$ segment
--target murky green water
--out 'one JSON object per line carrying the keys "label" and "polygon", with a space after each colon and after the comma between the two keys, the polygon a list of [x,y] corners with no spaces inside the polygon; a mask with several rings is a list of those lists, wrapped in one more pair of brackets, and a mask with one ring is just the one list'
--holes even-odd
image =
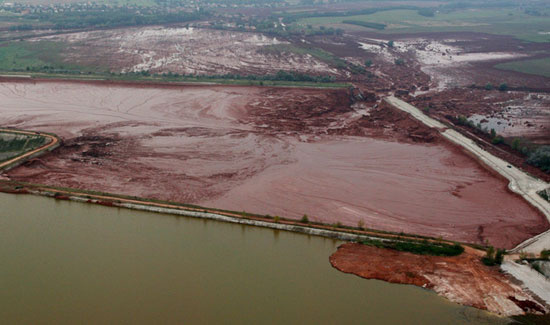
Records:
{"label": "murky green water", "polygon": [[363,279],[338,272],[329,265],[328,258],[339,243],[328,239],[230,224],[62,201],[33,196],[0,194],[0,324],[28,323],[99,323],[104,324],[133,323],[232,323],[263,324],[276,323],[353,324],[459,324],[494,323],[502,320],[477,310],[459,306],[417,287],[391,284],[380,281]]}

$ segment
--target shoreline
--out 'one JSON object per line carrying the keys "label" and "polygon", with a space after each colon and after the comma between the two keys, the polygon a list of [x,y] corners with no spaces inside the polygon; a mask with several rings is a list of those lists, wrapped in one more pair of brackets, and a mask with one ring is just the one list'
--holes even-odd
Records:
{"label": "shoreline", "polygon": [[[29,194],[82,203],[89,203],[112,207],[166,214],[176,217],[189,217],[271,229],[277,231],[282,230],[312,236],[316,236],[348,242],[342,245],[357,245],[383,251],[387,250],[357,243],[368,240],[377,240],[383,242],[423,242],[457,244],[451,241],[409,234],[398,234],[367,229],[363,230],[350,228],[345,228],[340,225],[331,225],[305,222],[274,217],[220,210],[171,202],[164,202],[134,197],[127,197],[106,193],[100,193],[88,191],[80,191],[76,189],[65,189],[24,183],[8,180],[0,180],[0,192],[15,194]],[[438,295],[453,302],[487,310],[494,313],[507,316],[520,314],[531,311],[540,312],[539,307],[528,309],[521,307],[522,303],[527,302],[530,306],[534,300],[532,292],[528,288],[520,289],[516,285],[513,297],[519,297],[517,304],[515,299],[503,305],[499,304],[487,306],[474,303],[467,299],[460,298],[460,292],[456,293],[452,289],[444,291],[405,281],[389,281],[394,283],[407,284],[412,284],[425,288],[433,289]],[[481,265],[480,257],[484,255],[484,246],[464,243],[458,243],[467,249],[462,255],[477,256],[477,263]],[[433,260],[436,256],[414,254],[418,259]],[[49,143],[44,147],[38,148],[38,154],[44,153],[53,144]],[[331,265],[341,272],[352,273],[335,266],[332,258],[339,250],[330,257]],[[451,274],[440,276],[445,281],[452,281],[456,278]],[[395,251],[396,256],[406,256],[412,253]],[[513,276],[503,276],[504,281],[508,283]],[[25,159],[24,155],[15,158],[22,163]],[[491,278],[492,281],[499,281],[496,275]],[[385,281],[387,280],[381,276],[375,278]],[[499,296],[500,301],[508,300]],[[395,269],[391,274],[397,274]],[[54,143],[59,147],[59,142]],[[454,261],[451,256],[449,261]],[[449,263],[451,265],[461,263]]]}
{"label": "shoreline", "polygon": [[[282,219],[252,214],[218,210],[172,202],[164,202],[120,195],[54,187],[23,183],[3,179],[0,183],[0,192],[19,194],[28,194],[39,195],[60,200],[67,200],[76,202],[97,204],[106,206],[168,214],[175,216],[183,216],[267,228],[275,230],[281,230],[351,242],[360,242],[366,239],[374,239],[382,241],[394,241],[406,240],[440,242],[451,244],[457,243],[433,238],[408,234],[398,234],[373,230],[360,230],[335,224],[331,225],[326,224],[303,222],[296,220]],[[474,248],[469,248],[470,252],[474,251],[476,255],[481,256],[485,253],[480,245],[461,243],[461,245]],[[52,143],[48,143],[47,145],[37,149],[32,154],[40,154],[46,151]],[[467,305],[461,301],[443,293],[437,292],[440,296],[448,298],[452,301]],[[27,154],[15,158],[20,164],[28,157]],[[529,290],[525,290],[524,295],[530,295]],[[502,314],[507,313],[496,310],[490,310]],[[52,144],[59,146],[59,140]],[[418,255],[420,259],[426,256]],[[30,135],[37,133],[30,131]],[[454,279],[450,275],[449,280]],[[9,132],[14,130],[5,130]]]}
{"label": "shoreline", "polygon": [[56,199],[95,204],[106,206],[159,213],[220,221],[294,232],[353,242],[362,241],[366,239],[372,239],[384,241],[396,241],[403,240],[420,242],[424,241],[442,243],[451,245],[458,244],[482,251],[484,247],[474,244],[457,242],[413,234],[395,233],[372,229],[361,230],[349,227],[311,222],[306,223],[297,220],[267,216],[262,216],[255,214],[214,209],[180,203],[151,200],[134,197],[130,198],[109,193],[95,194],[74,189],[60,189],[54,187],[23,183],[9,180],[0,180],[0,192],[8,194],[26,194],[37,195]]}

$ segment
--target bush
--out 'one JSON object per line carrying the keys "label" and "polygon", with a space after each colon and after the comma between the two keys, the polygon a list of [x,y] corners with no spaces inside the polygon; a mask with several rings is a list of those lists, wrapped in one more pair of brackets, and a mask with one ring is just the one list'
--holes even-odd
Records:
{"label": "bush", "polygon": [[422,255],[447,256],[456,256],[461,254],[464,250],[464,249],[461,245],[457,244],[452,245],[444,243],[432,243],[425,240],[421,242],[403,241],[384,241],[372,239],[368,239],[362,242],[363,244],[376,247],[397,250]]}
{"label": "bush", "polygon": [[498,89],[500,90],[498,91],[507,91],[508,89],[508,85],[506,83],[502,83],[503,84],[500,84]]}
{"label": "bush", "polygon": [[511,147],[512,149],[518,151],[520,150],[521,142],[520,138],[515,138],[512,140]]}
{"label": "bush", "polygon": [[496,145],[504,143],[504,140],[502,136],[496,135],[498,136],[496,136],[491,140],[492,144]]}
{"label": "bush", "polygon": [[546,249],[548,250],[542,250],[540,254],[540,257],[543,259],[549,259],[550,257],[550,250]]}
{"label": "bush", "polygon": [[395,62],[395,64],[401,66],[405,64],[405,61],[402,59],[396,59]]}
{"label": "bush", "polygon": [[372,60],[368,59],[370,60],[366,60],[365,62],[365,66],[367,67],[371,67],[373,63],[372,64]]}
{"label": "bush", "polygon": [[306,223],[309,223],[309,220],[307,215],[305,214],[304,214],[300,221],[300,222],[308,224]]}
{"label": "bush", "polygon": [[491,83],[487,83],[485,86],[485,89],[488,90],[492,90],[494,87]]}
{"label": "bush", "polygon": [[394,42],[395,41],[391,40],[387,43],[388,47],[393,48],[394,46]]}
{"label": "bush", "polygon": [[527,163],[540,168],[542,170],[547,173],[550,173],[550,146],[541,146],[534,151],[530,154],[527,160]]}
{"label": "bush", "polygon": [[365,68],[361,66],[351,63],[348,65],[348,69],[353,73],[351,74],[365,74],[366,72]]}
{"label": "bush", "polygon": [[474,123],[470,121],[465,116],[461,115],[457,117],[457,124],[459,125],[466,126],[470,126]]}
{"label": "bush", "polygon": [[505,251],[506,250],[500,249],[495,250],[493,246],[489,246],[486,251],[486,255],[481,259],[483,264],[490,266],[500,265],[502,263]]}
{"label": "bush", "polygon": [[363,220],[362,219],[358,221],[358,229],[362,230],[366,229],[364,227],[365,224]]}

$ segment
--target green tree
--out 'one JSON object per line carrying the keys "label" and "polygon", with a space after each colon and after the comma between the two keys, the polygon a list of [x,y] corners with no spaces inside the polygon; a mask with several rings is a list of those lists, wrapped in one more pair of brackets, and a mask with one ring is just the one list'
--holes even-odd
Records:
{"label": "green tree", "polygon": [[550,173],[550,146],[541,146],[531,153],[528,158],[526,162],[530,164],[540,168],[547,173]]}
{"label": "green tree", "polygon": [[511,145],[512,149],[518,151],[520,148],[521,142],[520,138],[514,138],[512,141]]}
{"label": "green tree", "polygon": [[504,140],[502,136],[497,135],[492,139],[491,143],[497,145],[505,142],[504,141]]}
{"label": "green tree", "polygon": [[502,263],[505,252],[505,250],[501,249],[494,250],[496,249],[490,245],[486,250],[486,254],[482,259],[483,264],[487,265],[488,266],[500,265]]}

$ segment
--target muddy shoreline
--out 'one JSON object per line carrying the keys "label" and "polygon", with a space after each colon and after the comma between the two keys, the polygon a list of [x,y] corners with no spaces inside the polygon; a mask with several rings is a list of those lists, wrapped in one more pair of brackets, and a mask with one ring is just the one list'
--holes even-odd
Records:
{"label": "muddy shoreline", "polygon": [[469,248],[461,255],[454,257],[445,257],[422,255],[417,255],[405,252],[401,252],[354,243],[347,243],[340,246],[336,252],[329,259],[333,267],[345,273],[353,274],[368,279],[376,279],[398,284],[410,284],[432,290],[444,297],[454,302],[486,310],[504,316],[520,315],[527,313],[544,314],[548,312],[548,307],[538,297],[526,292],[517,284],[515,279],[499,271],[498,267],[489,267],[482,264],[480,258],[482,253]]}
{"label": "muddy shoreline", "polygon": [[96,204],[104,206],[137,210],[181,216],[208,219],[219,221],[288,231],[353,242],[367,239],[386,240],[435,241],[452,245],[457,244],[455,242],[422,236],[415,234],[394,233],[371,229],[361,229],[339,225],[334,225],[300,221],[289,219],[277,218],[267,215],[258,215],[242,212],[222,210],[173,202],[169,202],[105,193],[89,192],[81,192],[76,189],[55,188],[37,184],[29,184],[0,179],[0,193],[23,195],[37,195],[59,200],[79,202],[90,204]]}

